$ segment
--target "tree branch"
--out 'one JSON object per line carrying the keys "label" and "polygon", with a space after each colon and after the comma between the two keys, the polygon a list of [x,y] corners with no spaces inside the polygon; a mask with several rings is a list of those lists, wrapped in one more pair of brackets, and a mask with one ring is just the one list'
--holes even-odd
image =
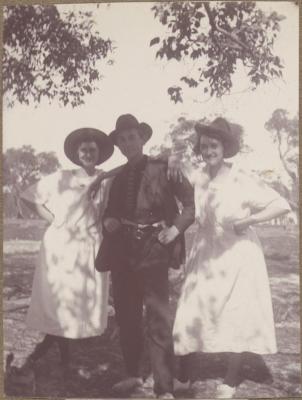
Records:
{"label": "tree branch", "polygon": [[214,32],[216,31],[221,33],[235,43],[246,51],[251,54],[253,54],[249,47],[247,46],[238,39],[237,35],[235,35],[217,26],[214,17],[210,8],[209,3],[205,2],[204,5],[206,12],[208,16],[212,31]]}
{"label": "tree branch", "polygon": [[281,138],[280,131],[278,130],[276,130],[278,141],[278,146],[279,156],[283,166],[285,170],[294,182],[296,182],[296,175],[291,171],[290,170],[287,165],[285,161],[284,156],[282,153],[281,148]]}

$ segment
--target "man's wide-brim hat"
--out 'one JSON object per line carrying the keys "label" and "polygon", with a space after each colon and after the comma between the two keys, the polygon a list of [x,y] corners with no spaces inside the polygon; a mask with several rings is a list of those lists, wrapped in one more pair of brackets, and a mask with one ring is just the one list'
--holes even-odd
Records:
{"label": "man's wide-brim hat", "polygon": [[224,158],[229,158],[235,156],[238,152],[240,148],[239,137],[232,130],[231,126],[225,118],[218,117],[209,125],[197,123],[195,126],[195,129],[197,133],[197,139],[196,143],[194,147],[194,151],[196,154],[200,154],[200,135],[204,134],[205,135],[219,140],[222,142],[224,149]]}
{"label": "man's wide-brim hat", "polygon": [[143,122],[138,122],[138,120],[131,114],[124,114],[119,117],[116,122],[116,126],[114,130],[109,134],[109,136],[112,140],[114,144],[117,144],[117,138],[119,134],[125,130],[132,129],[134,128],[137,129],[145,144],[151,137],[152,135],[152,129],[147,123]]}
{"label": "man's wide-brim hat", "polygon": [[103,132],[97,129],[91,128],[81,128],[71,132],[66,138],[64,144],[64,151],[66,155],[71,161],[77,165],[81,165],[78,156],[78,149],[80,144],[84,142],[91,141],[95,142],[99,150],[99,158],[96,164],[98,165],[106,161],[113,154],[114,148],[113,144],[109,137]]}

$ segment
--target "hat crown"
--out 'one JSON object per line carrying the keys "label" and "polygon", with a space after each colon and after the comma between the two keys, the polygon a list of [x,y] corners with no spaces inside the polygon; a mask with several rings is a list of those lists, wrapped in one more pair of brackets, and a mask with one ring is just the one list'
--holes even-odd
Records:
{"label": "hat crown", "polygon": [[221,117],[217,117],[210,125],[211,127],[216,129],[222,131],[230,133],[232,132],[230,125],[227,120]]}
{"label": "hat crown", "polygon": [[116,130],[122,130],[134,128],[138,128],[140,125],[137,119],[131,114],[124,114],[119,117],[116,122]]}
{"label": "hat crown", "polygon": [[195,129],[198,135],[197,141],[195,145],[194,150],[196,154],[200,154],[200,135],[204,134],[210,137],[213,137],[223,142],[224,146],[224,157],[226,158],[234,156],[239,150],[240,146],[239,139],[233,130],[231,124],[229,124],[227,120],[221,117],[217,117],[214,121],[207,125],[198,123],[195,125]]}
{"label": "hat crown", "polygon": [[108,159],[112,154],[114,150],[114,146],[108,136],[103,132],[97,129],[93,128],[81,128],[73,131],[65,138],[64,145],[64,151],[67,157],[74,163],[78,165],[82,165],[79,161],[78,154],[78,150],[79,146],[82,142],[91,141],[95,141],[99,149],[99,159],[97,163],[98,165],[102,163]]}

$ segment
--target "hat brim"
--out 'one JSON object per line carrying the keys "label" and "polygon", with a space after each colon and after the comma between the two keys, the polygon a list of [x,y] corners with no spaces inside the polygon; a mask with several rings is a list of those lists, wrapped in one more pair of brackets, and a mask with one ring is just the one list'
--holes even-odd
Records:
{"label": "hat brim", "polygon": [[[230,158],[236,155],[240,151],[240,146],[238,138],[231,132],[226,131],[222,130],[206,125],[197,123],[195,126],[195,131],[199,136],[203,134],[207,136],[213,137],[219,140],[223,143],[224,149],[224,158]],[[199,137],[193,149],[196,154],[200,154],[199,143]]]}
{"label": "hat brim", "polygon": [[64,151],[67,158],[71,160],[76,165],[82,166],[79,160],[78,155],[78,149],[81,142],[86,141],[92,141],[96,143],[98,147],[99,151],[99,158],[96,165],[100,165],[112,156],[114,149],[114,147],[109,137],[103,132],[97,129],[91,128],[82,128],[74,131],[69,134],[66,138],[64,144]]}
{"label": "hat brim", "polygon": [[[151,126],[146,123],[142,122],[137,126],[138,131],[140,135],[143,139],[144,141],[144,145],[151,137],[153,132]],[[117,145],[117,139],[118,135],[125,129],[114,129],[109,135],[109,136],[115,145]]]}

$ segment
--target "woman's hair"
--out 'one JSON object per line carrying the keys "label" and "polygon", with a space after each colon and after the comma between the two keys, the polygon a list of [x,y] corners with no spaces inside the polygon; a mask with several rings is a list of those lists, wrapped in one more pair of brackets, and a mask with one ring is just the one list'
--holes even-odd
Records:
{"label": "woman's hair", "polygon": [[86,136],[84,137],[80,140],[79,141],[77,145],[77,150],[79,147],[82,143],[93,142],[96,144],[97,144],[95,140],[95,137],[92,135],[88,133],[89,134],[84,135]]}

